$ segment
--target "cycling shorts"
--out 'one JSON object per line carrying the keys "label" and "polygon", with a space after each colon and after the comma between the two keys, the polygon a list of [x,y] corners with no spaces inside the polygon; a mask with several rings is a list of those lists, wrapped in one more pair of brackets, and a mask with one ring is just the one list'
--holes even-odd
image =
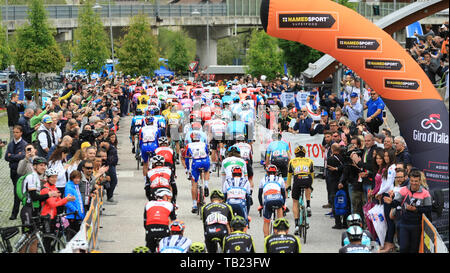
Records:
{"label": "cycling shorts", "polygon": [[275,165],[277,167],[278,171],[282,176],[286,180],[288,173],[288,167],[289,159],[286,157],[276,157],[271,159],[271,164]]}
{"label": "cycling shorts", "polygon": [[[151,157],[155,154],[155,150],[158,148],[158,144],[155,142],[149,142],[151,143],[146,143],[142,144],[141,149],[141,153],[142,161],[145,163],[147,163],[149,159],[149,157]],[[150,154],[152,155],[149,155]]]}
{"label": "cycling shorts", "polygon": [[210,141],[210,149],[213,150],[217,150],[218,146],[219,148],[219,143],[223,143],[224,142],[223,138],[221,139],[212,138]]}
{"label": "cycling shorts", "polygon": [[246,160],[247,172],[248,178],[252,178],[254,174],[252,164],[249,160]]}
{"label": "cycling shorts", "polygon": [[217,249],[217,245],[216,241],[213,241],[214,237],[220,239],[220,245],[222,246],[223,239],[228,235],[228,231],[225,225],[219,224],[214,224],[205,227],[205,233],[204,231],[205,239],[205,244],[208,253],[216,253]]}
{"label": "cycling shorts", "polygon": [[170,235],[169,228],[167,225],[161,225],[155,224],[153,225],[149,225],[145,226],[146,232],[146,245],[152,252],[156,251],[157,246],[158,247],[160,239],[161,239]]}
{"label": "cycling shorts", "polygon": [[206,172],[209,171],[210,166],[210,162],[209,158],[205,158],[205,159],[198,160],[194,160],[192,164],[192,169],[191,173],[193,177],[195,182],[198,182],[200,175],[200,168],[203,168],[205,173]]}
{"label": "cycling shorts", "polygon": [[284,202],[282,198],[278,199],[275,199],[269,200],[264,203],[263,215],[264,219],[269,220],[271,219],[272,215],[272,208],[275,207],[281,208],[284,204]]}
{"label": "cycling shorts", "polygon": [[311,177],[303,177],[295,176],[294,179],[294,181],[292,185],[292,198],[299,201],[301,188],[311,188],[312,182],[312,181]]}
{"label": "cycling shorts", "polygon": [[248,224],[247,204],[246,200],[242,199],[228,199],[227,202],[232,208],[234,213],[244,218],[247,222]]}

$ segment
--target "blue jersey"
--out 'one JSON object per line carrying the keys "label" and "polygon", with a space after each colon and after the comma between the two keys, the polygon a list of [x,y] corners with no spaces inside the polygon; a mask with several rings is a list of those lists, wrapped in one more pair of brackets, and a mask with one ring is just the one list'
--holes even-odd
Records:
{"label": "blue jersey", "polygon": [[144,125],[145,127],[145,117],[142,115],[137,115],[139,116],[134,116],[131,123],[131,128],[130,133],[131,135],[138,134],[140,130]]}
{"label": "blue jersey", "polygon": [[225,131],[229,134],[234,135],[243,134],[241,135],[246,135],[246,124],[242,121],[231,121],[227,126],[227,130]]}
{"label": "blue jersey", "polygon": [[233,101],[233,97],[229,95],[228,96],[226,95],[224,96],[223,96],[222,100],[222,104],[226,103],[227,102],[231,104]]}
{"label": "blue jersey", "polygon": [[180,235],[173,235],[165,237],[164,238],[160,240],[158,250],[159,253],[187,253],[188,250],[191,244],[191,240],[187,238]]}
{"label": "blue jersey", "polygon": [[267,148],[266,153],[266,155],[268,155],[272,157],[272,158],[276,158],[280,157],[287,158],[288,156],[288,152],[290,151],[289,144],[284,141],[280,140],[281,141],[275,141],[271,142]]}
{"label": "blue jersey", "polygon": [[165,136],[166,130],[166,119],[161,115],[155,115],[154,118],[154,122],[160,130],[161,136]]}

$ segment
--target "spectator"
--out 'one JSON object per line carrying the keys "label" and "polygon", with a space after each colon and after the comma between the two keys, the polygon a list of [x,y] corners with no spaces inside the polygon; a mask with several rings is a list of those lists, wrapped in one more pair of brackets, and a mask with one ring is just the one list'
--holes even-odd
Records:
{"label": "spectator", "polygon": [[335,220],[335,225],[331,228],[336,229],[342,229],[346,223],[343,223],[344,219],[342,215],[336,215],[334,206],[334,202],[335,196],[338,190],[343,189],[345,185],[341,183],[340,179],[342,175],[344,167],[344,160],[341,155],[341,147],[336,143],[331,144],[331,150],[332,154],[327,160],[327,186],[329,197],[329,202],[331,202],[332,208],[332,212],[334,216]]}
{"label": "spectator", "polygon": [[[432,204],[432,200],[430,194],[421,184],[421,175],[419,170],[412,170],[409,176],[410,180],[410,185],[401,188],[398,195],[396,195],[394,200],[392,203],[392,207],[396,208],[400,205],[403,211],[400,217],[399,224],[399,233],[400,253],[418,253],[421,233],[421,227],[422,215],[424,214],[429,218],[431,218]],[[388,203],[391,200],[387,199]]]}
{"label": "spectator", "polygon": [[69,149],[67,156],[66,161],[70,160],[73,155],[71,153],[71,149],[73,141],[72,137],[71,137],[68,135],[67,135],[63,137],[60,145],[53,145],[50,149],[48,154],[48,158],[50,158],[54,152],[56,148],[60,146],[65,147],[68,149]]}
{"label": "spectator", "polygon": [[333,144],[332,139],[332,134],[334,133],[329,130],[328,130],[324,132],[324,139],[323,139],[321,148],[324,155],[325,155],[324,160],[324,167],[323,178],[325,179],[327,192],[328,201],[329,202],[321,207],[324,208],[331,208],[331,203],[332,205],[333,201],[331,198],[332,194],[331,193],[332,191],[331,186],[333,182],[329,180],[329,177],[328,172],[329,174],[328,165],[328,160],[332,155],[331,145]]}
{"label": "spectator", "polygon": [[45,115],[42,119],[42,123],[39,128],[37,132],[37,139],[38,141],[37,146],[38,156],[43,157],[47,157],[49,151],[52,146],[56,144],[56,137],[53,131],[52,130],[52,125],[53,121],[51,117],[49,115]]}
{"label": "spectator", "polygon": [[20,125],[21,126],[23,130],[23,134],[22,136],[24,140],[28,143],[32,143],[32,134],[35,130],[35,128],[31,128],[30,125],[30,120],[34,115],[34,110],[31,108],[26,108],[24,114],[19,118],[18,125]]}
{"label": "spectator", "polygon": [[12,93],[10,102],[7,107],[8,124],[10,131],[10,142],[13,141],[14,137],[13,132],[13,126],[18,125],[19,117],[20,119],[20,115],[19,113],[24,111],[26,109],[25,108],[22,101],[19,101],[19,98],[17,93]]}
{"label": "spectator", "polygon": [[13,184],[14,202],[13,208],[11,213],[10,220],[16,220],[19,212],[20,206],[20,201],[16,193],[16,183],[20,177],[17,172],[19,163],[21,160],[25,158],[25,148],[28,143],[22,139],[22,127],[19,125],[15,125],[13,129],[13,141],[10,142],[5,153],[5,160],[9,162],[10,173],[10,177]]}
{"label": "spectator", "polygon": [[410,154],[409,153],[406,147],[406,143],[403,137],[399,136],[397,136],[394,138],[394,142],[396,153],[396,161],[397,163],[402,162],[406,165],[412,163]]}
{"label": "spectator", "polygon": [[278,127],[281,133],[282,132],[287,132],[289,128],[289,125],[292,119],[288,114],[288,108],[286,107],[282,107],[280,113],[280,115],[278,119]]}
{"label": "spectator", "polygon": [[393,137],[389,136],[388,136],[384,138],[384,143],[383,141],[384,149],[387,150],[391,150],[391,149],[395,150],[394,145],[393,147],[394,141]]}
{"label": "spectator", "polygon": [[359,98],[357,93],[353,92],[350,96],[350,102],[344,102],[344,106],[343,110],[344,112],[352,122],[356,123],[357,119],[362,117],[363,115],[363,107],[359,101]]}
{"label": "spectator", "polygon": [[[74,196],[75,200],[66,203],[66,213],[68,213],[67,219],[68,219],[70,224],[70,228],[75,231],[78,232],[80,229],[81,224],[85,216],[84,200],[80,190],[81,174],[79,171],[75,170],[70,173],[69,181],[66,183],[65,192],[65,197]],[[76,215],[69,213],[73,213],[76,212]]]}
{"label": "spectator", "polygon": [[114,193],[115,188],[117,185],[117,178],[116,167],[118,162],[117,149],[112,145],[108,142],[105,141],[100,144],[101,149],[103,149],[108,152],[107,153],[107,165],[109,168],[107,174],[111,179],[110,183],[110,187],[107,191],[107,202],[114,203],[113,195]]}
{"label": "spectator", "polygon": [[25,158],[19,161],[18,167],[17,169],[17,173],[19,177],[33,172],[33,160],[36,156],[36,150],[33,145],[34,144],[27,144],[25,147]]}
{"label": "spectator", "polygon": [[36,111],[38,107],[36,103],[33,99],[33,95],[32,92],[26,92],[25,95],[26,102],[24,104],[25,108],[29,108],[33,110],[34,111]]}
{"label": "spectator", "polygon": [[313,121],[311,117],[309,117],[308,112],[306,107],[303,107],[300,112],[299,116],[296,120],[296,122],[294,126],[290,131],[296,133],[304,134],[308,134],[310,133],[310,129],[312,125]]}
{"label": "spectator", "polygon": [[367,109],[367,114],[366,123],[370,132],[373,134],[379,132],[379,127],[383,124],[383,120],[382,113],[384,109],[385,105],[381,98],[379,96],[376,92],[372,90],[370,93],[371,99],[365,104],[364,109]]}
{"label": "spectator", "polygon": [[376,148],[373,135],[369,133],[364,136],[365,147],[363,155],[362,162],[364,170],[361,174],[363,186],[364,198],[365,202],[369,201],[368,200],[368,192],[374,188],[374,180],[375,176],[374,165],[374,152]]}
{"label": "spectator", "polygon": [[313,136],[317,134],[323,134],[324,131],[330,129],[328,122],[328,114],[326,111],[322,111],[321,114],[321,118],[319,122],[316,121],[312,123],[310,131],[310,135]]}
{"label": "spectator", "polygon": [[64,190],[68,177],[66,177],[66,171],[68,167],[66,164],[67,158],[68,153],[69,155],[69,148],[65,146],[57,145],[55,150],[50,157],[48,167],[53,169],[53,170],[57,171],[58,174],[57,179],[55,186],[58,189],[62,196],[64,196]]}
{"label": "spectator", "polygon": [[[93,174],[93,160],[83,160],[80,164],[82,170],[81,173],[80,191],[82,198],[84,207],[84,211],[88,211],[91,199],[93,192],[96,188],[95,186],[96,186],[95,180]],[[94,155],[94,161],[95,159],[95,153]]]}
{"label": "spectator", "polygon": [[348,157],[346,161],[344,166],[343,173],[340,179],[341,183],[344,184],[344,180],[347,184],[350,202],[351,213],[355,214],[363,215],[362,209],[364,197],[363,196],[363,191],[362,178],[360,175],[363,170],[363,163],[360,156],[358,154],[356,147],[354,149],[349,147],[349,154],[352,149],[356,151],[351,153],[349,159]]}

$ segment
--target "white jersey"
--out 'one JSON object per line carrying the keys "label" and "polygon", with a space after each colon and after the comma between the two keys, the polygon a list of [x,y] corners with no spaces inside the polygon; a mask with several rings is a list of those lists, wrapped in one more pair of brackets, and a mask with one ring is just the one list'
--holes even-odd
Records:
{"label": "white jersey", "polygon": [[240,154],[241,158],[247,161],[253,158],[252,148],[250,144],[243,142],[239,142],[235,144],[232,146],[238,147],[240,151]]}
{"label": "white jersey", "polygon": [[221,174],[225,176],[225,179],[230,178],[232,178],[232,174],[231,172],[233,167],[235,166],[239,166],[242,168],[243,172],[244,175],[247,176],[247,166],[245,160],[241,158],[235,157],[228,157],[223,160],[221,170]]}
{"label": "white jersey", "polygon": [[283,178],[279,176],[272,175],[268,176],[267,175],[261,179],[259,188],[263,190],[263,195],[264,203],[269,200],[272,200],[282,198],[281,191],[285,189],[285,182]]}
{"label": "white jersey", "polygon": [[230,178],[226,179],[223,185],[222,190],[224,194],[227,194],[227,200],[230,199],[241,199],[245,200],[248,193],[249,195],[251,190],[249,180],[245,177],[233,177],[235,178]]}
{"label": "white jersey", "polygon": [[151,126],[146,126],[141,129],[142,137],[142,142],[146,143],[149,142],[154,142],[156,139],[157,134],[159,129],[158,128],[158,127],[154,125],[149,125]]}
{"label": "white jersey", "polygon": [[[41,185],[45,184],[40,179],[44,177],[40,177],[34,170],[31,174],[26,176],[22,184],[23,186],[22,192],[26,193],[27,192],[30,190],[37,190],[35,191],[39,194],[41,190]],[[31,197],[27,194],[27,203],[30,204],[32,203]]]}
{"label": "white jersey", "polygon": [[150,183],[150,187],[153,188],[159,188],[163,187],[168,188],[170,187],[170,180],[172,172],[172,170],[168,167],[157,167],[148,171],[147,176]]}
{"label": "white jersey", "polygon": [[162,238],[159,243],[158,250],[159,253],[187,253],[187,252],[189,248],[192,243],[193,242],[189,239],[180,235],[173,235]]}

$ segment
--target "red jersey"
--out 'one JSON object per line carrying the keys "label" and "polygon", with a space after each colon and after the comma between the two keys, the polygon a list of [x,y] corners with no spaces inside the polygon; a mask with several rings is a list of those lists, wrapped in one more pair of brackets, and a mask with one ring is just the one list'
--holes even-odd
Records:
{"label": "red jersey", "polygon": [[173,149],[169,148],[171,147],[166,147],[162,146],[164,147],[158,147],[155,151],[156,155],[160,155],[164,157],[165,161],[166,162],[172,164],[174,163],[173,158],[174,154]]}
{"label": "red jersey", "polygon": [[151,225],[169,225],[169,218],[175,220],[174,206],[171,202],[162,200],[154,200],[148,202],[145,207],[144,222],[144,226]]}
{"label": "red jersey", "polygon": [[172,172],[170,168],[168,167],[156,167],[148,171],[147,176],[148,179],[150,183],[150,188],[154,189],[155,188],[169,188],[170,190],[170,180]]}

